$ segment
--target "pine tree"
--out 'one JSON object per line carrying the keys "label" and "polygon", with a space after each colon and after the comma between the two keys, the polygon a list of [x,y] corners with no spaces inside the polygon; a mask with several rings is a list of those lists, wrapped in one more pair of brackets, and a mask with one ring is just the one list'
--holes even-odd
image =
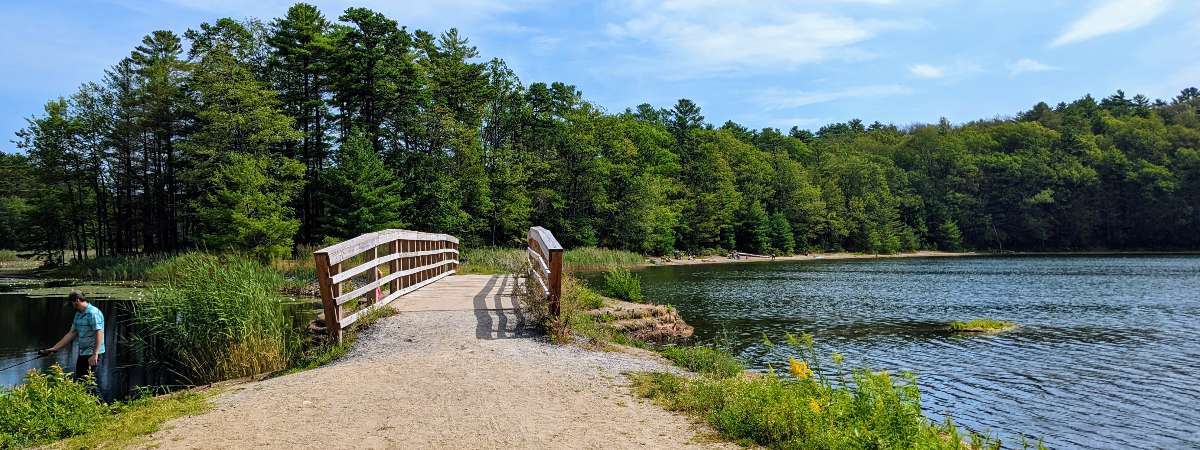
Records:
{"label": "pine tree", "polygon": [[236,249],[250,252],[263,259],[286,254],[299,227],[291,205],[302,186],[303,164],[280,154],[278,150],[300,138],[291,118],[278,109],[279,103],[274,92],[256,78],[252,68],[238,58],[239,50],[252,47],[252,35],[239,24],[223,18],[214,26],[204,25],[201,32],[189,30],[188,37],[193,40],[194,69],[188,84],[194,93],[195,129],[186,142],[185,150],[189,166],[186,178],[193,197],[192,208],[200,242],[213,249]]}
{"label": "pine tree", "polygon": [[351,238],[361,234],[392,228],[403,228],[407,226],[403,219],[403,213],[412,203],[402,196],[403,189],[398,179],[374,150],[364,132],[355,129],[346,142],[341,145],[335,155],[335,166],[328,171],[328,188],[325,200],[328,213],[326,235],[341,238]]}
{"label": "pine tree", "polygon": [[781,212],[777,212],[771,215],[770,224],[771,246],[775,252],[785,255],[789,255],[795,253],[795,243],[793,230],[786,216]]}

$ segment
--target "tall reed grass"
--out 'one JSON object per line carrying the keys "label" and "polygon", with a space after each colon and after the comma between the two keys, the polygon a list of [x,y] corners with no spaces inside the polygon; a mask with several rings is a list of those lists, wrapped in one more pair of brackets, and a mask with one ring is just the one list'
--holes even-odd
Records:
{"label": "tall reed grass", "polygon": [[646,262],[645,258],[639,254],[623,250],[618,250],[593,247],[581,247],[566,250],[563,257],[566,270],[573,271],[577,270],[600,269],[616,266],[628,266],[642,264]]}
{"label": "tall reed grass", "polygon": [[160,361],[165,361],[188,382],[200,384],[276,371],[286,367],[299,346],[299,335],[283,305],[284,299],[279,293],[283,280],[280,274],[251,259],[239,256],[187,253],[167,260],[154,267],[149,276],[152,286],[146,299],[135,304],[134,319],[143,331],[140,335],[143,344]]}
{"label": "tall reed grass", "polygon": [[459,274],[496,274],[523,273],[527,271],[529,262],[526,249],[521,248],[517,249],[490,247],[483,247],[479,248],[469,248],[463,249],[459,256],[460,263]]}

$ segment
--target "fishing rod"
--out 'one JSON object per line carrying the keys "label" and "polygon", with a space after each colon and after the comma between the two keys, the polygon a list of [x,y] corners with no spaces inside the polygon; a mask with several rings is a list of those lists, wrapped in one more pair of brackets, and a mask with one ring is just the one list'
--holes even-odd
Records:
{"label": "fishing rod", "polygon": [[42,358],[49,355],[47,354],[40,354],[32,358],[22,361],[18,363],[7,366],[3,368],[0,368],[0,372],[2,372],[28,363]]}

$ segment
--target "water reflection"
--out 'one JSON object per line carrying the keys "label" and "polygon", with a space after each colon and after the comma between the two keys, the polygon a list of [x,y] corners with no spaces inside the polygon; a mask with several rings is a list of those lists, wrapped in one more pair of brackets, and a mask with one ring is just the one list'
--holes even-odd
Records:
{"label": "water reflection", "polygon": [[[787,359],[786,349],[762,346],[763,333],[779,340],[785,333],[811,332],[823,352],[841,351],[849,363],[918,373],[927,414],[936,419],[952,412],[957,422],[977,431],[991,432],[1014,444],[1017,431],[1043,437],[1057,448],[1200,448],[1200,389],[1194,381],[1200,377],[1200,297],[1200,257],[1166,257],[1027,257],[835,261],[650,268],[641,272],[647,297],[674,305],[695,328],[699,339],[723,341],[759,370]],[[1014,321],[1024,326],[1005,334],[966,337],[942,331],[948,322],[983,317]]]}

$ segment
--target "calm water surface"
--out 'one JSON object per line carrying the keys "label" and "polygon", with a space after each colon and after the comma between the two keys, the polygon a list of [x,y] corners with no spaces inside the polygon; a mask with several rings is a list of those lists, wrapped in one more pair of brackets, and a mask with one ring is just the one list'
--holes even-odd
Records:
{"label": "calm water surface", "polygon": [[[771,350],[761,343],[764,332],[779,343],[785,333],[811,332],[823,352],[841,351],[849,364],[917,373],[927,415],[937,420],[950,413],[961,426],[1002,437],[1008,446],[1018,443],[1017,432],[1042,438],[1053,448],[1200,448],[1200,256],[1148,256],[1144,257],[1017,257],[790,262],[650,268],[641,272],[646,297],[676,306],[687,321],[696,327],[698,339],[723,342],[758,370],[787,360],[787,348]],[[961,336],[939,331],[951,321],[985,317],[1014,321],[1024,327],[996,336]]]}

